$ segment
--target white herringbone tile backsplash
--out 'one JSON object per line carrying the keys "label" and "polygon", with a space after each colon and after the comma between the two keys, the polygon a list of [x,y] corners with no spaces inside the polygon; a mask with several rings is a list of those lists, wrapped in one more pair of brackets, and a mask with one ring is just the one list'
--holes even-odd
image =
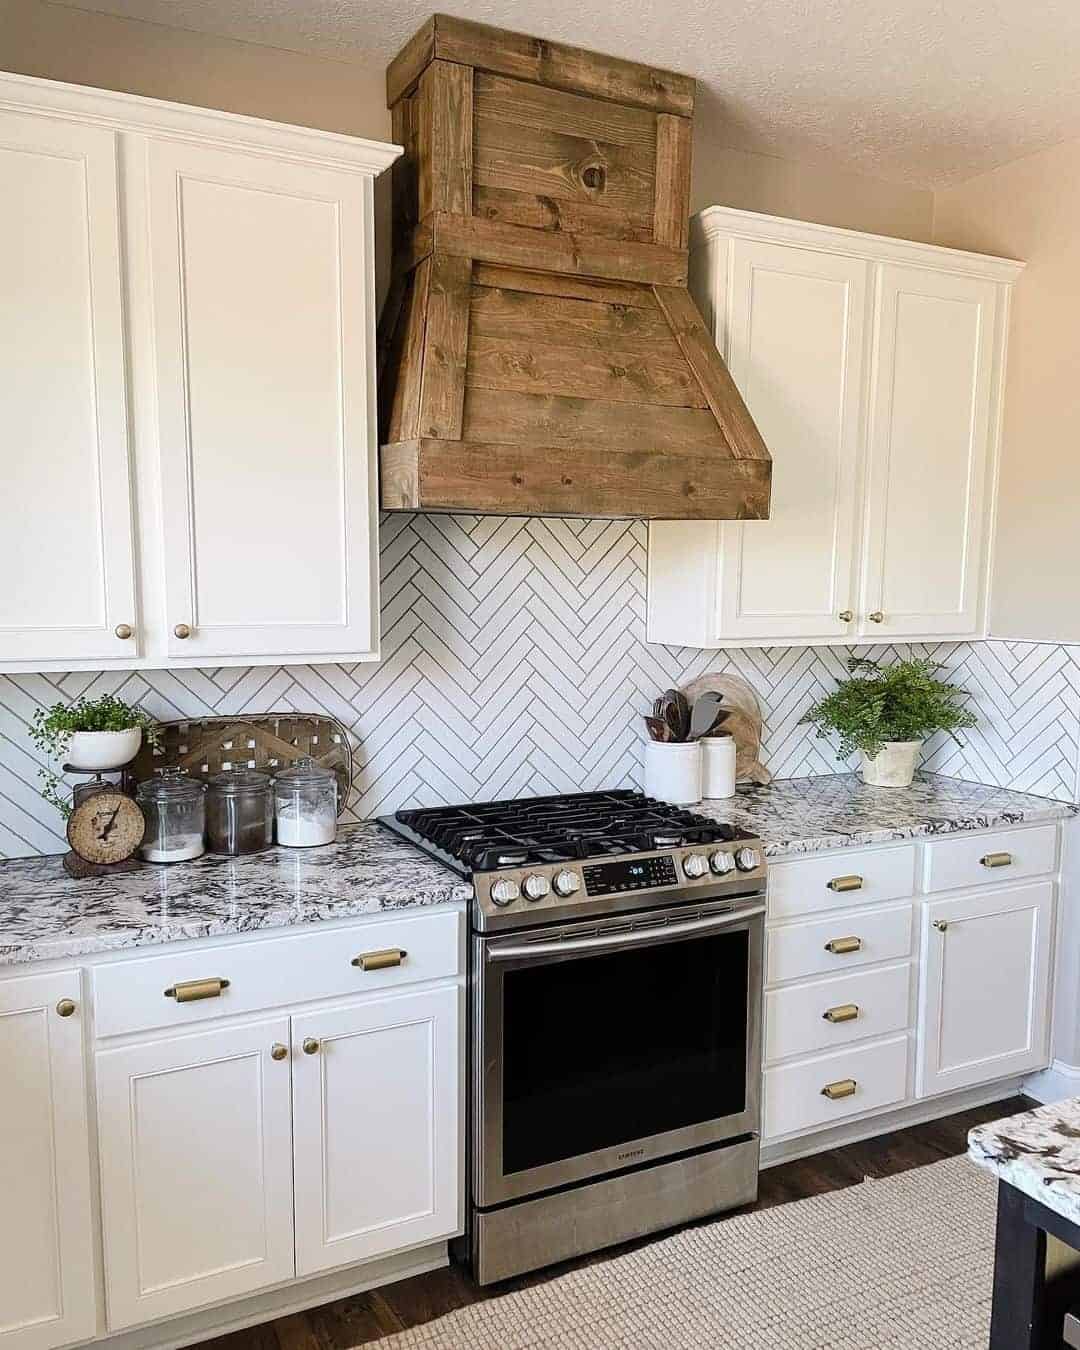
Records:
{"label": "white herringbone tile backsplash", "polygon": [[[325,711],[351,729],[359,786],[346,814],[356,820],[408,804],[481,799],[641,783],[641,715],[658,691],[712,669],[735,669],[757,689],[765,714],[764,759],[777,778],[842,769],[828,743],[797,724],[806,708],[844,674],[850,648],[785,648],[716,652],[648,645],[644,638],[646,527],[641,522],[453,516],[392,515],[381,525],[383,661],[375,664],[0,676],[0,857],[55,852],[64,848],[61,821],[37,794],[39,756],[26,731],[36,707],[112,689],[162,718],[284,710]],[[972,693],[981,721],[962,749],[943,737],[929,746],[926,765],[940,772],[1069,799],[1075,798],[1080,730],[1080,650],[1044,644],[987,642],[919,648],[938,657]],[[892,648],[874,647],[869,655],[888,655]]]}

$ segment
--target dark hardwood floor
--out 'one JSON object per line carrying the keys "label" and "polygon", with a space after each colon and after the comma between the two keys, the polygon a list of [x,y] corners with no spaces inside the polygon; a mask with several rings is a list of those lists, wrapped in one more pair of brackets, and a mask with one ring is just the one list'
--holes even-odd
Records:
{"label": "dark hardwood floor", "polygon": [[[339,1350],[376,1341],[396,1331],[422,1324],[462,1306],[548,1280],[576,1266],[602,1260],[657,1239],[655,1235],[482,1290],[473,1284],[462,1270],[454,1266],[389,1285],[202,1344],[213,1350]],[[1014,1097],[772,1168],[761,1174],[759,1198],[754,1208],[761,1209],[861,1183],[865,1177],[881,1178],[965,1152],[967,1133],[972,1126],[1026,1109],[1033,1103]]]}

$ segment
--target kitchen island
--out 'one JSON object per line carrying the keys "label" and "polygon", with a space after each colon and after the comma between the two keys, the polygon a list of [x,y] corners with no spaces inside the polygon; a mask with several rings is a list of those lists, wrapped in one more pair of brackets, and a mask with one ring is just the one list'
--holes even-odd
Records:
{"label": "kitchen island", "polygon": [[1071,1098],[978,1127],[969,1134],[969,1157],[997,1176],[999,1184],[993,1301],[989,1350],[1034,1350],[1043,1345],[1048,1317],[1045,1298],[1047,1234],[1080,1253],[1080,1098]]}

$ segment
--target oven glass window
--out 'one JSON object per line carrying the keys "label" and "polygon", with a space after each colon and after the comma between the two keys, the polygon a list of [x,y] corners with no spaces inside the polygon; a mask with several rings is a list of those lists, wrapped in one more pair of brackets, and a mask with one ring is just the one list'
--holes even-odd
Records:
{"label": "oven glass window", "polygon": [[740,931],[608,954],[578,957],[507,971],[504,977],[503,1167],[509,1174],[744,1111],[747,1020],[748,933]]}

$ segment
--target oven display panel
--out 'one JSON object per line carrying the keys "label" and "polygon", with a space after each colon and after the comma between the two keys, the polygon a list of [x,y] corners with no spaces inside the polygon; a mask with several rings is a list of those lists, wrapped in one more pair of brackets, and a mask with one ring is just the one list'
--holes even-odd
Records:
{"label": "oven display panel", "polygon": [[675,884],[677,880],[674,863],[670,855],[583,866],[582,871],[585,883],[586,894],[591,897],[618,892]]}

